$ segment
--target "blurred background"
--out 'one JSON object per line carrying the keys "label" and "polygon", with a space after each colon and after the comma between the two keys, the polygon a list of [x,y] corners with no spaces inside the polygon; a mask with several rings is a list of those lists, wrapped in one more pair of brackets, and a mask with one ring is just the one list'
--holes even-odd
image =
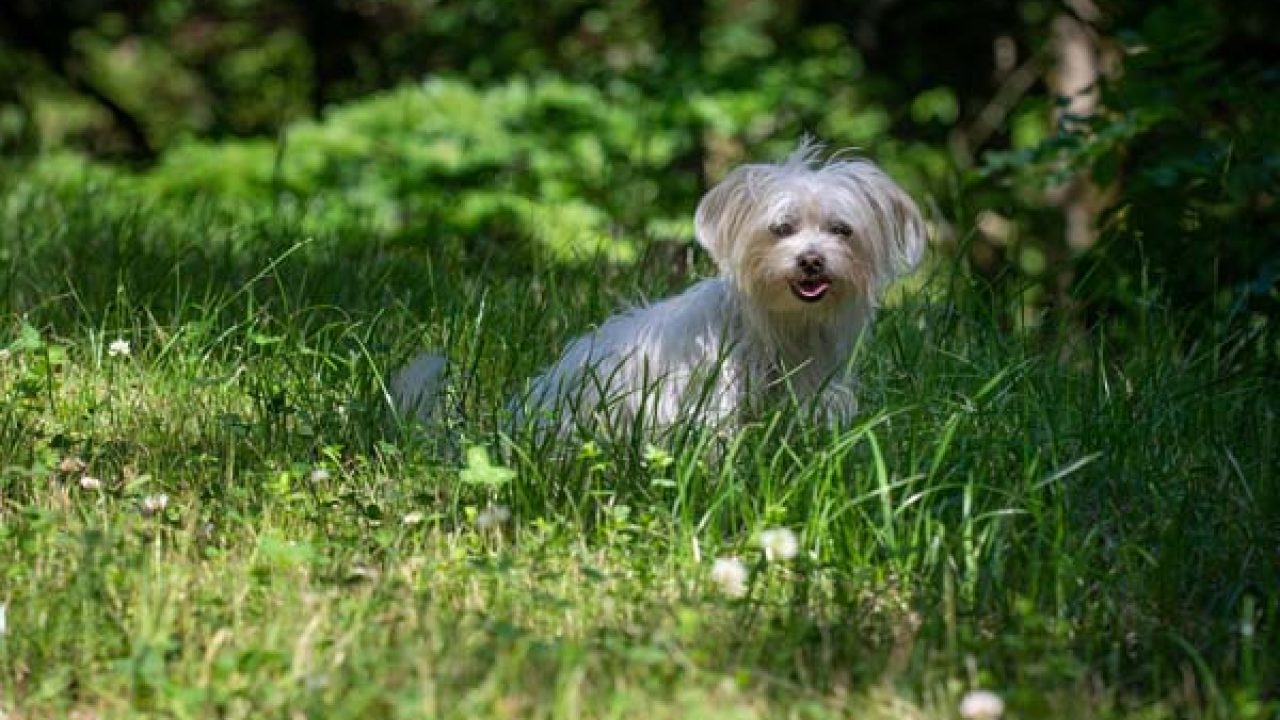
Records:
{"label": "blurred background", "polygon": [[890,170],[927,207],[940,263],[961,264],[993,289],[997,312],[1010,327],[1034,333],[1100,328],[1119,337],[1155,305],[1184,313],[1190,327],[1252,333],[1256,352],[1275,361],[1280,253],[1276,199],[1280,169],[1280,5],[1270,0],[1178,0],[1156,3],[1097,0],[774,0],[544,0],[5,0],[0,5],[0,166],[8,177],[54,183],[109,178],[116,193],[136,198],[223,203],[252,212],[298,215],[319,226],[356,219],[406,247],[498,255],[523,263],[574,263],[603,256],[622,266],[657,252],[675,260],[690,253],[692,208],[706,187],[739,161],[779,157],[806,131],[835,147],[858,147]]}

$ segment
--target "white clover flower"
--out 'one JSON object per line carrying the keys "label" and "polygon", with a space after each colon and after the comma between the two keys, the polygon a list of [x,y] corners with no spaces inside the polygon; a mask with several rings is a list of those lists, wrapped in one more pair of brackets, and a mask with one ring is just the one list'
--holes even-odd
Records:
{"label": "white clover flower", "polygon": [[511,511],[507,507],[500,505],[491,505],[478,513],[474,521],[476,528],[482,531],[494,529],[506,523],[511,517]]}
{"label": "white clover flower", "polygon": [[1004,700],[996,693],[986,690],[974,690],[965,695],[960,702],[959,709],[960,716],[966,720],[996,720],[1003,715],[1005,708]]}
{"label": "white clover flower", "polygon": [[59,472],[67,475],[79,473],[86,469],[87,465],[83,460],[75,456],[66,456],[59,461],[58,470]]}
{"label": "white clover flower", "polygon": [[419,524],[423,521],[425,516],[423,512],[419,511],[412,511],[403,516],[402,523],[407,526],[414,526]]}
{"label": "white clover flower", "polygon": [[309,478],[312,483],[318,483],[330,480],[332,476],[330,470],[320,467],[322,468],[316,468],[311,471]]}
{"label": "white clover flower", "polygon": [[167,494],[161,493],[160,494],[150,495],[143,498],[141,505],[141,509],[144,515],[154,515],[166,509],[169,501]]}
{"label": "white clover flower", "polygon": [[12,355],[11,349],[6,348],[0,348],[0,362],[8,361]]}
{"label": "white clover flower", "polygon": [[795,557],[799,549],[799,541],[794,532],[787,528],[775,528],[760,532],[758,541],[763,549],[767,560],[771,562],[778,561],[786,561]]}
{"label": "white clover flower", "polygon": [[86,475],[81,477],[79,481],[80,487],[86,490],[98,490],[102,488],[102,483],[100,479]]}
{"label": "white clover flower", "polygon": [[749,572],[741,560],[735,557],[716,558],[713,563],[709,578],[719,587],[721,592],[733,598],[741,598],[747,594],[748,586]]}
{"label": "white clover flower", "polygon": [[127,356],[131,356],[131,344],[128,340],[120,339],[116,339],[109,344],[108,349],[108,355],[112,357]]}

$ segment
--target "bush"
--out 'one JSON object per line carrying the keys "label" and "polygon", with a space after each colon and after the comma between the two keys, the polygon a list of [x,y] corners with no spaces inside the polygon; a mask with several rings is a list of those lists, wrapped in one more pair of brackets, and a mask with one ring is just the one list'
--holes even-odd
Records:
{"label": "bush", "polygon": [[[571,263],[602,256],[614,262],[629,262],[646,241],[692,238],[692,210],[706,182],[743,160],[785,155],[804,131],[818,127],[832,144],[869,146],[885,127],[884,110],[871,104],[860,109],[852,84],[833,100],[824,93],[854,68],[851,54],[828,60],[809,60],[765,74],[753,90],[700,91],[677,97],[647,97],[636,87],[620,83],[607,90],[557,79],[513,80],[484,89],[457,79],[436,79],[375,95],[335,108],[320,120],[295,123],[274,142],[262,139],[185,142],[165,152],[156,166],[136,176],[136,186],[149,197],[228,200],[259,211],[296,213],[320,228],[359,220],[414,245],[531,255]],[[917,189],[946,173],[939,151],[880,139],[878,158]]]}

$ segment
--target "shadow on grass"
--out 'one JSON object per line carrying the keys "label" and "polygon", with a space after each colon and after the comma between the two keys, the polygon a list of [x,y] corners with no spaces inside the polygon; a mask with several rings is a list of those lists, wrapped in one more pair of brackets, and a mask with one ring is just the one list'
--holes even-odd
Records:
{"label": "shadow on grass", "polygon": [[[966,651],[980,653],[1008,676],[1051,685],[1076,681],[1102,666],[1110,682],[1142,689],[1166,687],[1170,676],[1196,658],[1239,681],[1273,689],[1275,666],[1245,669],[1239,623],[1251,597],[1263,618],[1276,613],[1278,492],[1275,387],[1224,345],[1185,351],[1163,338],[1114,360],[1101,343],[1072,366],[945,305],[888,324],[867,352],[866,405],[901,410],[875,451],[858,456],[858,468],[872,465],[881,450],[894,483],[921,485],[842,528],[836,556],[883,570],[886,558],[914,556],[911,602],[921,617],[920,631],[903,629],[908,613],[867,619],[876,597],[773,607],[752,622],[697,631],[695,664],[721,671],[754,667],[787,683],[831,688],[843,681],[870,683],[893,663],[926,662],[934,652],[954,671]],[[121,475],[126,464],[183,441],[158,477],[208,477],[200,458],[236,456],[229,474],[254,478],[254,486],[198,488],[201,497],[252,515],[269,497],[277,462],[378,462],[394,430],[379,419],[378,391],[386,370],[423,347],[438,347],[468,363],[463,375],[494,381],[461,392],[476,435],[516,382],[533,374],[575,333],[640,295],[636,278],[678,280],[667,254],[657,251],[636,269],[542,265],[498,242],[435,238],[423,227],[412,237],[387,238],[362,225],[316,228],[304,217],[242,217],[226,207],[133,206],[102,191],[9,196],[4,207],[0,309],[15,330],[28,323],[53,342],[73,337],[82,360],[93,352],[84,339],[125,337],[164,372],[196,382],[237,383],[224,405],[183,405],[192,434],[181,437],[163,425],[86,441],[15,410],[0,430],[11,463],[31,458],[33,439],[104,458]],[[376,530],[406,492],[459,513],[461,501],[444,480],[416,478],[417,488],[389,487],[392,471],[432,464],[392,458],[377,482],[338,491],[317,508],[317,526],[378,557]],[[527,506],[547,510],[580,503],[586,531],[609,503],[646,505],[643,458],[636,447],[607,498],[585,483],[520,488]],[[674,645],[649,632],[604,627],[592,642],[622,665],[653,661],[655,677],[683,671]],[[733,497],[728,531],[743,533],[775,509],[758,484]],[[494,625],[495,648],[517,640],[546,648],[548,664],[573,650],[555,636]],[[850,480],[832,491],[832,500],[891,497]],[[776,472],[782,449],[765,449],[750,478]],[[779,502],[789,522],[804,523],[814,506]],[[911,537],[896,544],[872,531],[878,520]],[[1027,664],[1028,654],[1063,657],[1063,667]],[[550,483],[562,482],[556,463],[538,457]],[[1079,472],[1055,475],[1087,457]],[[1274,641],[1275,625],[1260,624]]]}

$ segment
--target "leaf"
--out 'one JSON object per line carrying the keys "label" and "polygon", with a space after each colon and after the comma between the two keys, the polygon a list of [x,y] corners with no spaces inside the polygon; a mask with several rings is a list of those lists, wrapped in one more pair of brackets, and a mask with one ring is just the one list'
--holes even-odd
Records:
{"label": "leaf", "polygon": [[674,463],[674,458],[665,450],[649,443],[644,452],[644,459],[645,465],[651,469],[660,471],[665,469]]}
{"label": "leaf", "polygon": [[262,346],[272,345],[282,343],[285,337],[276,335],[270,335],[253,331],[250,335],[250,342],[255,345]]}
{"label": "leaf", "polygon": [[39,331],[34,327],[28,323],[24,322],[19,331],[19,335],[10,346],[10,350],[27,352],[39,350],[44,347],[44,342]]}
{"label": "leaf", "polygon": [[464,484],[497,487],[510,482],[516,475],[515,471],[492,463],[486,449],[481,446],[470,446],[466,453],[466,466],[460,473],[460,479]]}

